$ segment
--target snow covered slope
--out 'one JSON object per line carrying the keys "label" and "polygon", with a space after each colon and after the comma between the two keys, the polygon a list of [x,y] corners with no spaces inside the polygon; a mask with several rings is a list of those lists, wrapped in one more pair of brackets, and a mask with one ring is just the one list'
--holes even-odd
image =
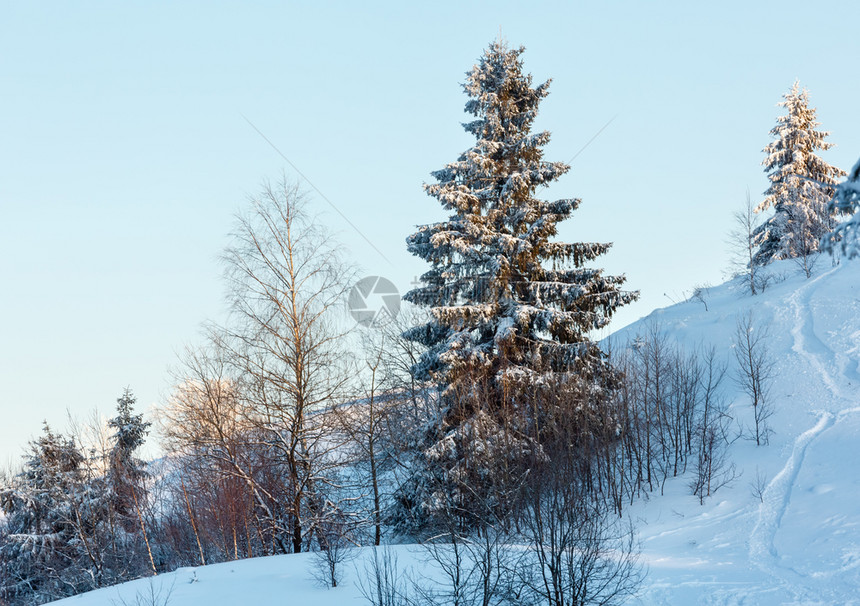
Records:
{"label": "snow covered slope", "polygon": [[[845,261],[835,268],[823,257],[809,280],[790,262],[775,263],[768,270],[784,279],[753,298],[737,280],[705,291],[704,303],[695,299],[658,311],[614,336],[616,344],[647,332],[648,323],[657,322],[669,337],[690,347],[713,344],[729,363],[729,374],[734,372],[732,349],[737,317],[751,310],[758,326],[769,326],[769,346],[778,368],[772,396],[775,407],[770,445],[757,447],[753,441],[739,440],[730,447],[730,455],[742,476],[701,505],[690,493],[687,477],[668,481],[664,495],[640,501],[628,510],[638,524],[648,576],[640,594],[631,604],[653,605],[724,604],[860,604],[860,328],[860,261]],[[312,555],[300,554],[220,564],[158,576],[152,588],[173,588],[169,606],[275,603],[321,606],[362,603],[353,570],[369,552],[363,549],[354,563],[345,564],[347,575],[339,589],[322,589],[312,581]],[[145,579],[64,600],[60,604],[83,606],[146,603],[151,581]],[[733,415],[747,428],[752,424],[751,405],[730,379],[725,384]],[[417,557],[414,547],[396,547],[403,565]],[[761,500],[750,487],[757,476],[764,478]]]}
{"label": "snow covered slope", "polygon": [[[770,423],[775,433],[767,446],[756,447],[753,441],[737,441],[729,450],[742,475],[733,485],[722,489],[699,507],[682,479],[667,485],[667,494],[634,505],[649,575],[638,604],[860,604],[860,402],[860,262],[846,261],[834,268],[828,258],[820,258],[813,277],[806,279],[789,260],[774,264],[769,270],[786,279],[753,298],[737,280],[708,290],[702,301],[692,300],[657,311],[613,337],[624,339],[643,333],[648,322],[657,322],[671,338],[691,347],[709,343],[725,353],[731,375],[735,368],[731,352],[737,317],[752,310],[757,325],[769,325],[768,343],[777,367],[772,397],[775,411]],[[749,428],[753,420],[748,400],[731,381],[727,386],[733,415]],[[758,474],[767,480],[760,501],[751,488]]]}

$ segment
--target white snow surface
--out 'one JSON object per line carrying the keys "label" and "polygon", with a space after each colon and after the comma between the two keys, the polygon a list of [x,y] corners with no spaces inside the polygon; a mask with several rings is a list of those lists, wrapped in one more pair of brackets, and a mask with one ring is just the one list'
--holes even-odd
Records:
{"label": "white snow surface", "polygon": [[[707,310],[700,300],[690,300],[656,312],[612,336],[617,345],[646,332],[648,323],[657,322],[668,336],[689,348],[714,345],[728,363],[730,377],[735,367],[731,350],[738,316],[751,310],[757,323],[769,324],[769,347],[778,368],[772,394],[775,412],[770,420],[773,431],[769,445],[757,447],[754,441],[740,439],[728,451],[742,476],[700,505],[688,487],[689,477],[668,480],[663,497],[656,493],[627,509],[638,527],[647,575],[639,595],[628,602],[637,605],[691,605],[860,604],[860,351],[860,259],[833,266],[829,257],[820,257],[813,276],[807,280],[791,261],[775,262],[767,271],[785,278],[753,298],[739,279],[704,291]],[[355,561],[344,564],[345,578],[338,589],[323,589],[312,580],[313,555],[304,554],[269,557],[190,568],[84,594],[58,602],[72,606],[102,606],[135,602],[136,596],[148,594],[150,586],[173,588],[169,605],[287,604],[323,606],[364,603],[354,581],[370,550],[359,549]],[[751,405],[730,378],[724,383],[734,417],[747,429],[752,423]],[[418,547],[396,546],[401,566],[415,565],[421,574],[427,571]],[[761,500],[754,495],[750,485],[759,473],[767,478]]]}

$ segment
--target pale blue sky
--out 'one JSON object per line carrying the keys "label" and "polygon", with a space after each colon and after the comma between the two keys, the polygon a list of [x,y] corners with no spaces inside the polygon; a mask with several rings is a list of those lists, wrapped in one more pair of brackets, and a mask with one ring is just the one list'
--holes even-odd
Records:
{"label": "pale blue sky", "polygon": [[537,125],[554,133],[546,158],[567,161],[613,116],[618,116],[573,164],[573,170],[547,193],[547,197],[582,197],[584,203],[562,230],[563,238],[616,242],[613,251],[599,262],[612,273],[627,273],[629,288],[642,290],[642,301],[618,314],[616,328],[680,297],[697,283],[719,281],[727,260],[725,235],[748,186],[756,201],[767,184],[760,164],[781,96],[799,77],[837,147],[824,157],[847,170],[860,155],[858,10],[853,2],[684,3],[668,3],[364,3],[128,3],[102,2],[0,3],[0,460],[16,456],[44,419],[62,428],[67,407],[81,416],[96,407],[108,414],[125,385],[133,387],[142,409],[163,400],[170,386],[166,369],[184,343],[195,340],[201,321],[224,314],[218,257],[236,212],[264,179],[295,174],[243,119],[245,114],[392,262],[385,261],[320,200],[316,203],[366,273],[385,275],[404,291],[425,266],[405,251],[404,239],[416,224],[442,219],[443,211],[420,189],[430,172],[453,160],[471,141],[462,130],[464,74],[499,31],[513,44],[526,45],[525,63],[537,80],[555,79]]}

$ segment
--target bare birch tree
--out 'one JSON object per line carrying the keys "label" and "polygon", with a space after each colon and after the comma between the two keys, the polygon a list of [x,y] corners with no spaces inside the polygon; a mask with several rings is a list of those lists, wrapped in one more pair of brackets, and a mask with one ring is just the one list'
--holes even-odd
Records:
{"label": "bare birch tree", "polygon": [[260,195],[250,200],[250,212],[238,217],[232,245],[224,253],[233,317],[227,332],[232,361],[241,376],[248,414],[270,454],[288,469],[292,524],[292,550],[302,552],[307,536],[315,527],[315,518],[322,514],[321,490],[328,479],[325,474],[326,451],[333,446],[326,439],[324,416],[311,417],[343,398],[352,374],[347,372],[344,340],[347,330],[337,316],[355,274],[331,235],[306,212],[303,197],[297,186],[283,181],[276,186],[267,185]]}

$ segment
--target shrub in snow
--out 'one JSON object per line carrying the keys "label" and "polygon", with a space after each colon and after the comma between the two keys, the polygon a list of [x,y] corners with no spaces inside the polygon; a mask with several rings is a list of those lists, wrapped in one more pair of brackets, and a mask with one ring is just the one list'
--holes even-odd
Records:
{"label": "shrub in snow", "polygon": [[607,449],[600,466],[604,471],[599,480],[607,486],[606,492],[620,513],[625,497],[631,502],[636,495],[663,489],[668,479],[691,472],[690,489],[702,501],[737,478],[735,466],[728,456],[727,448],[737,437],[731,430],[733,421],[722,393],[727,364],[718,358],[715,349],[687,351],[670,341],[658,324],[651,324],[624,349],[613,353],[615,362],[623,372],[624,380],[615,394],[618,419],[618,447]]}

